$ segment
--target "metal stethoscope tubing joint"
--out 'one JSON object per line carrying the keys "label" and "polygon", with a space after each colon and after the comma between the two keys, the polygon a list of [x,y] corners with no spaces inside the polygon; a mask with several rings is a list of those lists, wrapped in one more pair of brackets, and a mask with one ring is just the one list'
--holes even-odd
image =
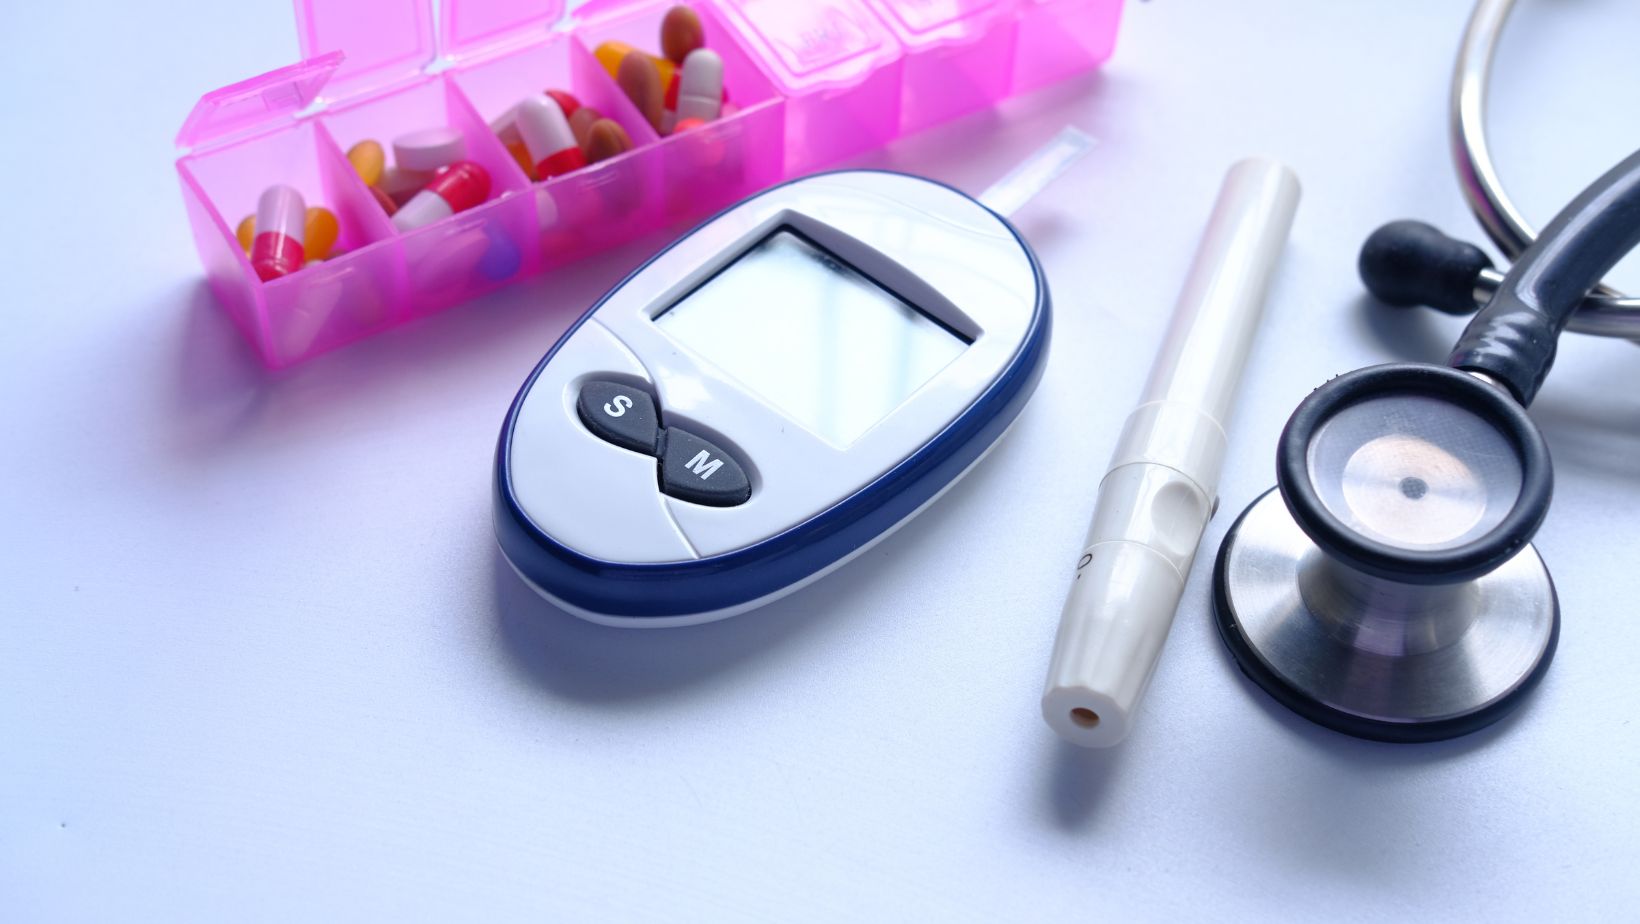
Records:
{"label": "metal stethoscope tubing joint", "polygon": [[[1547,445],[1526,412],[1554,361],[1556,341],[1600,279],[1640,242],[1640,156],[1638,151],[1596,180],[1561,211],[1498,280],[1484,279],[1490,297],[1461,334],[1445,365],[1404,363],[1358,369],[1326,383],[1301,402],[1282,434],[1277,455],[1278,485],[1246,510],[1227,534],[1215,567],[1215,610],[1221,635],[1244,672],[1282,704],[1321,724],[1352,735],[1391,741],[1428,741],[1473,732],[1510,712],[1546,673],[1558,640],[1560,610],[1551,576],[1530,542],[1551,503],[1553,476]],[[1373,273],[1400,260],[1418,271],[1398,279],[1384,272],[1377,281],[1422,290],[1453,311],[1464,306],[1491,267],[1484,254],[1424,226],[1403,223],[1369,248]],[[1476,19],[1506,4],[1482,0]]]}
{"label": "metal stethoscope tubing joint", "polygon": [[[1538,236],[1504,188],[1491,154],[1485,122],[1490,75],[1499,38],[1516,0],[1479,0],[1470,18],[1451,81],[1450,132],[1452,155],[1466,202],[1490,239],[1509,260],[1518,259]],[[1454,314],[1468,314],[1487,304],[1504,278],[1484,252],[1470,244],[1452,239],[1426,224],[1404,221],[1387,224],[1372,235],[1362,249],[1359,267],[1363,283],[1380,300],[1396,306],[1426,305]],[[1640,300],[1598,284],[1582,301],[1566,326],[1571,331],[1640,341]]]}

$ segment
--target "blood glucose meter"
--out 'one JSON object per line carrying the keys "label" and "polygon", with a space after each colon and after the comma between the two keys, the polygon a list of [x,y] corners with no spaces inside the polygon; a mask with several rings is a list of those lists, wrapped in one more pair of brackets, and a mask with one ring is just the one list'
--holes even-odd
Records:
{"label": "blood glucose meter", "polygon": [[526,379],[501,428],[495,470],[496,534],[509,564],[536,590],[566,611],[606,625],[666,626],[705,622],[755,608],[815,580],[881,540],[938,497],[987,452],[1011,424],[1039,380],[1049,339],[1050,305],[1045,279],[1029,247],[1007,221],[965,194],[925,179],[890,172],[842,171],[798,179],[745,200],[698,227],[634,272],[575,323]]}

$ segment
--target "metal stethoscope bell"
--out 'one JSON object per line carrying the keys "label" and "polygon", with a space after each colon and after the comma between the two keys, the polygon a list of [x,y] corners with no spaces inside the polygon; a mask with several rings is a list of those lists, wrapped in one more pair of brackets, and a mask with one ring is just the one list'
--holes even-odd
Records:
{"label": "metal stethoscope bell", "polygon": [[1541,678],[1553,657],[1560,624],[1553,581],[1530,541],[1545,516],[1552,491],[1552,470],[1545,442],[1522,408],[1504,389],[1473,373],[1421,363],[1365,368],[1336,378],[1309,395],[1290,419],[1278,448],[1278,486],[1254,502],[1232,526],[1215,567],[1215,609],[1221,634],[1244,673],[1284,705],[1318,723],[1353,736],[1399,742],[1439,740],[1478,730],[1506,715]]}

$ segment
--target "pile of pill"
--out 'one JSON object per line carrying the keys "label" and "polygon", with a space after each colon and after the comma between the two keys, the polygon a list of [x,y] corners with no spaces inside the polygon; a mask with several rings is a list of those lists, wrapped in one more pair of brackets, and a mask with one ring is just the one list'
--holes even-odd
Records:
{"label": "pile of pill", "polygon": [[727,103],[724,87],[724,66],[720,55],[704,47],[704,29],[698,14],[687,5],[673,6],[663,17],[660,29],[661,56],[652,55],[620,41],[606,41],[597,46],[593,54],[660,136],[689,130],[721,117]]}
{"label": "pile of pill", "polygon": [[409,232],[483,203],[489,196],[492,181],[486,168],[466,158],[466,140],[460,131],[444,127],[408,133],[392,141],[394,163],[388,166],[382,145],[370,139],[359,142],[347,151],[348,160],[400,232]]}
{"label": "pile of pill", "polygon": [[541,95],[528,98],[514,105],[489,125],[531,180],[550,179],[624,152],[632,146],[630,138],[618,123],[601,117],[592,107],[582,105],[576,97],[564,90],[548,89]]}
{"label": "pile of pill", "polygon": [[[387,165],[385,151],[376,140],[361,141],[347,151],[347,159],[399,231],[406,233],[482,203],[490,196],[490,174],[480,165],[467,159],[463,134],[452,129],[434,129],[407,134],[393,141],[394,165]],[[336,215],[324,207],[308,207],[298,189],[282,184],[267,188],[259,198],[256,213],[243,218],[235,233],[260,280],[270,281],[331,257],[341,230]]]}
{"label": "pile of pill", "polygon": [[[617,41],[601,42],[593,54],[659,135],[685,131],[720,117],[724,112],[723,65],[719,55],[704,48],[704,31],[698,16],[689,6],[672,7],[663,18],[660,38],[665,57],[654,56]],[[562,89],[550,89],[517,103],[489,124],[531,181],[550,179],[624,153],[634,147],[630,135],[623,126]]]}
{"label": "pile of pill", "polygon": [[[721,56],[705,47],[704,27],[696,11],[680,4],[668,10],[660,26],[660,56],[619,41],[602,41],[593,54],[656,133],[662,137],[695,129],[732,111],[724,86],[724,66]],[[392,141],[393,164],[379,141],[362,140],[347,150],[346,157],[398,231],[409,232],[483,203],[490,197],[491,177],[482,165],[467,159],[465,136],[456,129],[440,128],[411,132]],[[625,127],[561,89],[548,89],[514,105],[489,125],[531,181],[549,179],[627,152],[634,144]],[[255,214],[243,218],[236,233],[258,277],[267,282],[329,257],[341,232],[336,215],[322,207],[308,207],[297,189],[278,184],[262,192]]]}

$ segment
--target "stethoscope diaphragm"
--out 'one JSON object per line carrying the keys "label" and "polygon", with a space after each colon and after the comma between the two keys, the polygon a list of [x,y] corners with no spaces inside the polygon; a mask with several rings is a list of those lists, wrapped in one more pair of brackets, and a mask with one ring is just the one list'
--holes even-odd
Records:
{"label": "stethoscope diaphragm", "polygon": [[1519,497],[1522,480],[1521,463],[1508,438],[1491,421],[1463,406],[1424,395],[1402,393],[1361,400],[1337,411],[1314,430],[1306,451],[1306,473],[1323,505],[1343,523],[1385,544],[1410,549],[1450,549],[1495,529]]}
{"label": "stethoscope diaphragm", "polygon": [[1278,490],[1265,494],[1238,519],[1223,544],[1215,570],[1215,608],[1221,634],[1244,672],[1282,703],[1316,722],[1353,735],[1391,741],[1428,741],[1467,733],[1499,719],[1514,707],[1548,667],[1558,633],[1558,607],[1552,581],[1530,542],[1547,509],[1553,481],[1546,446],[1521,407],[1504,391],[1474,375],[1443,367],[1402,363],[1359,370],[1334,379],[1311,394],[1289,420],[1278,453]]}

